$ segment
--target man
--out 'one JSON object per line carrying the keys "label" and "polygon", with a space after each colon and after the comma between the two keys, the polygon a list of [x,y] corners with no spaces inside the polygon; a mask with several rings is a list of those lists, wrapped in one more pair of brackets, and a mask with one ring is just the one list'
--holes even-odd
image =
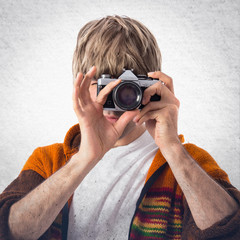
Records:
{"label": "man", "polygon": [[[177,129],[179,102],[175,96],[172,79],[161,71],[161,55],[154,37],[145,26],[135,20],[125,17],[109,16],[102,19],[89,22],[80,30],[73,60],[73,75],[75,79],[73,91],[73,106],[79,122],[68,131],[63,144],[56,144],[36,149],[26,163],[17,179],[10,184],[1,195],[0,212],[1,216],[0,239],[61,239],[68,235],[68,239],[128,239],[166,239],[236,239],[240,237],[239,226],[239,193],[230,183],[226,173],[221,169],[207,152],[192,144],[184,144],[183,136],[178,134]],[[141,111],[137,109],[132,111],[111,111],[102,109],[108,95],[122,80],[112,81],[97,94],[97,79],[103,74],[109,74],[114,78],[118,78],[124,69],[133,69],[136,75],[143,74],[160,81],[148,87],[144,92],[142,103],[144,107]],[[160,101],[150,101],[151,96],[156,94],[162,97]]]}

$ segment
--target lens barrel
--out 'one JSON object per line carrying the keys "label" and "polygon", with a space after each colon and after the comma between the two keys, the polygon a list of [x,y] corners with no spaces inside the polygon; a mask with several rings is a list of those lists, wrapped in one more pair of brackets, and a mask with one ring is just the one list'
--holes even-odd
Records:
{"label": "lens barrel", "polygon": [[141,103],[142,99],[142,93],[141,89],[139,85],[132,81],[125,81],[123,82],[122,82],[114,88],[113,93],[113,100],[117,106],[123,110],[127,111],[136,109],[137,108],[138,108]]}

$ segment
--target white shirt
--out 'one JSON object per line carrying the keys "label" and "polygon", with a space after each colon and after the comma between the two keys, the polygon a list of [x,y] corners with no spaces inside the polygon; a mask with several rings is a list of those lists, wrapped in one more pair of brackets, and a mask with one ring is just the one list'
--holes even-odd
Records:
{"label": "white shirt", "polygon": [[153,139],[146,130],[141,136],[131,143],[125,146],[121,146],[113,148],[106,153],[102,159],[90,172],[83,180],[74,193],[73,200],[70,209],[69,218],[68,239],[71,240],[81,239],[86,240],[95,239],[99,240],[116,239],[123,240],[128,238],[129,227],[136,207],[136,203],[143,188],[147,172],[158,149]]}

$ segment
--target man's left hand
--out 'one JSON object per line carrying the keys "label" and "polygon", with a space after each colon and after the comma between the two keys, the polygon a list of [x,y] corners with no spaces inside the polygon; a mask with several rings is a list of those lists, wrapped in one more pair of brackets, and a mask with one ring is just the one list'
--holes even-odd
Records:
{"label": "man's left hand", "polygon": [[[145,106],[134,119],[137,125],[141,125],[144,121],[147,129],[154,139],[156,143],[162,151],[171,144],[180,143],[178,136],[177,128],[178,118],[178,112],[180,104],[179,100],[175,97],[174,93],[173,82],[171,78],[165,74],[159,71],[156,72],[148,73],[148,76],[156,79],[162,80],[158,82],[147,88],[144,92],[142,103]],[[161,101],[156,101],[150,102],[150,97],[156,94],[161,97]]]}

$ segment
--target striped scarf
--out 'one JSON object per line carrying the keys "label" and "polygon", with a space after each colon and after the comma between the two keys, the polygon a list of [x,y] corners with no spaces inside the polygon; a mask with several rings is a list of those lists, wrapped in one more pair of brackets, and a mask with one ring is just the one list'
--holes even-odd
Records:
{"label": "striped scarf", "polygon": [[147,179],[143,190],[140,196],[134,216],[130,228],[129,239],[134,240],[146,240],[177,239],[181,239],[183,215],[183,194],[175,179],[173,174],[170,168],[159,151],[155,157],[153,163],[157,166],[151,166],[150,170],[155,168],[160,165],[161,167],[153,173],[148,173]]}

